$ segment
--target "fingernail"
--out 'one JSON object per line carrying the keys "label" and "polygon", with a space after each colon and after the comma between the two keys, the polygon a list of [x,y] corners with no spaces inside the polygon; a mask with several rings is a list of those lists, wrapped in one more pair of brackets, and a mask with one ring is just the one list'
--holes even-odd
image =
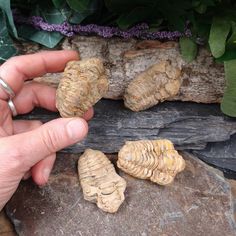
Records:
{"label": "fingernail", "polygon": [[70,138],[74,140],[78,140],[83,139],[87,132],[87,124],[84,120],[80,119],[74,119],[70,121],[67,125],[67,131]]}
{"label": "fingernail", "polygon": [[46,168],[44,169],[43,170],[43,176],[45,180],[46,183],[48,181],[51,170],[47,168]]}

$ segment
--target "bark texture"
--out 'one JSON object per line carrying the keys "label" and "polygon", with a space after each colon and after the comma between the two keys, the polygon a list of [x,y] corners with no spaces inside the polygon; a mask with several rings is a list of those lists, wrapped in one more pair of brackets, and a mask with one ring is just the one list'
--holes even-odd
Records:
{"label": "bark texture", "polygon": [[[136,77],[153,65],[165,60],[169,60],[173,66],[178,67],[181,71],[181,85],[177,95],[168,99],[169,100],[173,100],[192,101],[202,103],[219,103],[223,95],[225,85],[224,70],[223,65],[215,63],[213,58],[207,50],[200,47],[198,57],[191,63],[186,63],[181,57],[178,43],[174,42],[168,42],[162,43],[158,41],[151,41],[127,40],[115,38],[111,39],[105,39],[97,37],[90,37],[78,36],[72,39],[67,39],[63,42],[61,47],[64,49],[74,49],[79,51],[81,59],[93,57],[102,58],[109,73],[109,77],[110,87],[108,92],[105,97],[112,99],[118,99],[122,98],[126,87]],[[54,75],[48,75],[44,78],[37,78],[38,81],[48,83],[56,87],[61,76],[59,73]]]}

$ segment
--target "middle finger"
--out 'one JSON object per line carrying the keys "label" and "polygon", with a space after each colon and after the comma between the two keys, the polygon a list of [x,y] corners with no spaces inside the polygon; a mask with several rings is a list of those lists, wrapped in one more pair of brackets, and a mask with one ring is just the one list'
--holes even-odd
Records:
{"label": "middle finger", "polygon": [[50,87],[39,83],[33,82],[28,82],[30,83],[26,83],[20,92],[13,100],[15,106],[18,114],[23,114],[27,113],[31,111],[36,107],[42,107],[52,111],[56,111],[55,100],[55,96],[56,92],[55,88]]}

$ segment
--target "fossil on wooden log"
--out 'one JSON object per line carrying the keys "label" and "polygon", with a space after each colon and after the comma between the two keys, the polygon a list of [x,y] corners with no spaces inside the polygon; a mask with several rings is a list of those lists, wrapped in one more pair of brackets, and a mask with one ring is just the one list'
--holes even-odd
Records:
{"label": "fossil on wooden log", "polygon": [[160,102],[171,98],[179,92],[181,82],[180,81],[180,77],[181,71],[177,68],[173,67],[169,61],[161,61],[161,62],[153,65],[146,70],[140,74],[128,84],[124,94],[124,102],[125,106],[134,111],[139,111],[144,110],[153,106]]}
{"label": "fossil on wooden log", "polygon": [[172,183],[177,173],[181,172],[185,167],[185,162],[183,158],[178,153],[174,148],[174,146],[171,141],[164,139],[162,140],[148,140],[132,141],[128,141],[121,149],[118,154],[118,159],[117,166],[125,172],[135,177],[142,179],[149,179],[153,182],[157,183],[161,185],[166,185]]}
{"label": "fossil on wooden log", "polygon": [[70,61],[67,65],[64,71],[63,76],[61,80],[57,89],[56,98],[56,105],[62,117],[69,117],[78,116],[82,117],[85,112],[104,96],[108,89],[108,82],[106,72],[104,67],[102,61],[96,58],[91,58],[78,61]]}
{"label": "fossil on wooden log", "polygon": [[107,157],[100,151],[90,149],[86,149],[84,153],[80,158],[78,162],[78,172],[81,185],[83,190],[84,198],[89,201],[97,203],[97,206],[104,211],[111,213],[115,213],[118,209],[124,200],[124,192],[126,188],[126,181],[116,173],[115,169],[113,165]]}
{"label": "fossil on wooden log", "polygon": [[[62,45],[62,48],[67,49],[74,49],[79,51],[81,59],[96,57],[102,59],[109,75],[109,89],[105,96],[106,98],[119,99],[123,97],[126,88],[130,82],[152,66],[162,61],[170,60],[171,64],[181,70],[180,83],[181,81],[180,89],[176,95],[167,100],[174,100],[191,101],[203,103],[218,103],[222,99],[225,84],[224,71],[223,65],[215,63],[213,58],[207,50],[200,47],[198,56],[192,63],[186,63],[181,57],[178,43],[174,42],[168,42],[162,43],[158,41],[141,41],[132,39],[128,40],[116,38],[110,39],[106,39],[98,37],[93,37],[77,36],[73,38],[65,40]],[[52,76],[47,74],[45,78],[37,78],[38,81],[50,84],[57,87],[61,74],[56,74]]]}

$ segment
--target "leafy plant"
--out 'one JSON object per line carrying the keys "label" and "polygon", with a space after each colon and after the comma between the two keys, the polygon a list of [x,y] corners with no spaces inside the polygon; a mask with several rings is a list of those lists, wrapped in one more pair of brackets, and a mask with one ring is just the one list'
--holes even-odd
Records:
{"label": "leafy plant", "polygon": [[211,31],[210,29],[209,43],[212,54],[215,58],[217,58],[223,55],[225,52],[226,43],[227,37],[230,31],[231,26],[229,21],[227,19],[220,17],[214,17],[212,22]]}
{"label": "leafy plant", "polygon": [[8,58],[17,54],[17,49],[16,49],[10,36],[9,35],[7,28],[6,16],[2,10],[0,10],[0,60],[3,61],[7,60]]}
{"label": "leafy plant", "polygon": [[137,24],[145,22],[150,26],[150,33],[159,30],[170,30],[184,32],[187,25],[191,32],[191,37],[184,37],[180,38],[180,45],[182,56],[187,62],[191,62],[197,55],[199,44],[208,48],[217,62],[224,63],[226,76],[227,86],[221,106],[223,113],[236,117],[236,68],[236,28],[236,2],[233,0],[129,0],[65,0],[4,0],[0,0],[0,61],[2,62],[12,56],[17,54],[17,50],[14,45],[13,40],[29,40],[43,45],[49,48],[54,48],[65,37],[60,33],[47,30],[41,30],[28,25],[21,24],[16,27],[13,18],[13,9],[17,9],[25,16],[38,16],[42,17],[44,21],[50,24],[61,24],[65,22],[72,24],[96,24],[106,26],[116,26],[123,30],[127,30]]}
{"label": "leafy plant", "polygon": [[221,110],[226,114],[230,116],[235,117],[236,109],[236,61],[235,59],[233,60],[225,61],[224,63],[226,80],[227,84],[226,83],[226,88],[221,105]]}
{"label": "leafy plant", "polygon": [[197,45],[191,38],[183,37],[181,37],[179,43],[180,43],[180,47],[182,56],[185,61],[190,62],[194,60],[197,54]]}
{"label": "leafy plant", "polygon": [[0,8],[5,16],[6,16],[6,21],[9,27],[8,28],[13,35],[17,38],[17,31],[14,23],[11,9],[10,4],[10,0],[0,0]]}

